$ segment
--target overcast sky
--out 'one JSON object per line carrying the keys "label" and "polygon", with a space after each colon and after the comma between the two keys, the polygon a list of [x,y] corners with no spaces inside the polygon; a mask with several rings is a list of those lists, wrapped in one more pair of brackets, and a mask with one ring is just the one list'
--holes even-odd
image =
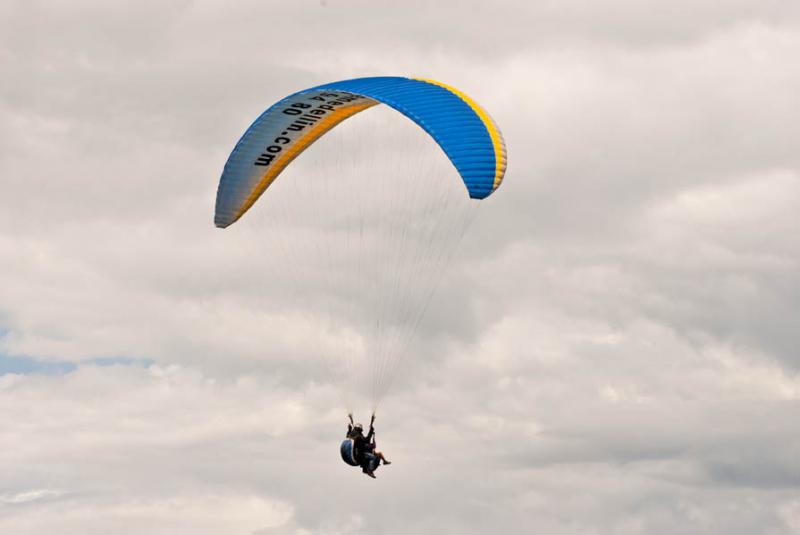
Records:
{"label": "overcast sky", "polygon": [[[439,2],[189,2],[36,2],[0,1],[0,533],[17,535],[186,534],[271,535],[389,533],[707,534],[800,534],[800,3],[778,0]],[[437,79],[463,90],[490,111],[508,142],[509,166],[501,189],[483,203],[425,317],[411,367],[380,408],[380,446],[394,462],[369,480],[337,458],[346,416],[335,389],[318,370],[322,340],[298,325],[299,302],[270,307],[251,291],[261,273],[244,235],[213,228],[213,205],[220,171],[235,141],[260,111],[290,92],[323,82],[368,75],[407,75]]]}

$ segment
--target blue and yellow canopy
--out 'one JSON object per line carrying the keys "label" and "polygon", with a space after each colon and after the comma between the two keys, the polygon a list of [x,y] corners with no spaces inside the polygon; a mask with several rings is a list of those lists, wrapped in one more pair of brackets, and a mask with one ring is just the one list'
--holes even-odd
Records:
{"label": "blue and yellow canopy", "polygon": [[321,136],[349,117],[380,102],[392,107],[422,127],[442,148],[461,176],[470,196],[476,199],[483,199],[498,188],[503,178],[506,166],[506,147],[500,131],[486,112],[471,99],[456,89],[435,81],[400,77],[371,77],[329,83],[301,91],[285,97],[261,114],[242,136],[225,165],[218,189],[214,224],[224,229],[242,216],[291,161]]}

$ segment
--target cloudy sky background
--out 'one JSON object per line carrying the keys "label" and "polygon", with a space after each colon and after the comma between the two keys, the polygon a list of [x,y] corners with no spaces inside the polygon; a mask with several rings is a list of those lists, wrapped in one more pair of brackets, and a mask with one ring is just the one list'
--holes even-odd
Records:
{"label": "cloudy sky background", "polygon": [[[800,4],[778,1],[434,3],[318,2],[239,2],[234,8],[211,2],[3,2],[0,6],[0,477],[0,532],[16,534],[148,534],[551,533],[555,534],[800,533],[800,146]],[[489,109],[509,144],[509,166],[502,189],[483,204],[431,309],[417,347],[430,358],[416,364],[381,407],[381,446],[396,461],[372,481],[340,463],[336,449],[345,423],[335,388],[324,380],[313,357],[325,343],[299,327],[295,313],[268,314],[251,293],[260,272],[230,259],[245,258],[241,234],[232,242],[211,224],[218,175],[235,140],[259,112],[290,91],[340,78],[396,74],[436,78],[458,87]]]}

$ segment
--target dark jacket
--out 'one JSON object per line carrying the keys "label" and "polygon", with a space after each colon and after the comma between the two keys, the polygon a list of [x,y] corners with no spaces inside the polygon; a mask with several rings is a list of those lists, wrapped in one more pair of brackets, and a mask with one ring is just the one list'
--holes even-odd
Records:
{"label": "dark jacket", "polygon": [[374,429],[371,425],[367,435],[365,436],[360,432],[355,431],[352,424],[348,424],[347,438],[354,440],[354,456],[358,462],[362,462],[364,452],[371,452],[374,448],[372,441],[374,434]]}

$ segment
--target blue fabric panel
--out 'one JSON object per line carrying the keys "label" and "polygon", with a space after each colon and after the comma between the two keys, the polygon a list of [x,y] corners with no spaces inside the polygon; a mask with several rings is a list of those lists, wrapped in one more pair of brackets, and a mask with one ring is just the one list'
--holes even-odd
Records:
{"label": "blue fabric panel", "polygon": [[472,198],[481,199],[492,193],[495,175],[496,163],[494,148],[489,133],[480,117],[461,98],[445,88],[423,81],[399,77],[369,77],[324,84],[311,89],[341,90],[365,96],[390,106],[408,117],[428,132],[441,147],[459,172]]}

